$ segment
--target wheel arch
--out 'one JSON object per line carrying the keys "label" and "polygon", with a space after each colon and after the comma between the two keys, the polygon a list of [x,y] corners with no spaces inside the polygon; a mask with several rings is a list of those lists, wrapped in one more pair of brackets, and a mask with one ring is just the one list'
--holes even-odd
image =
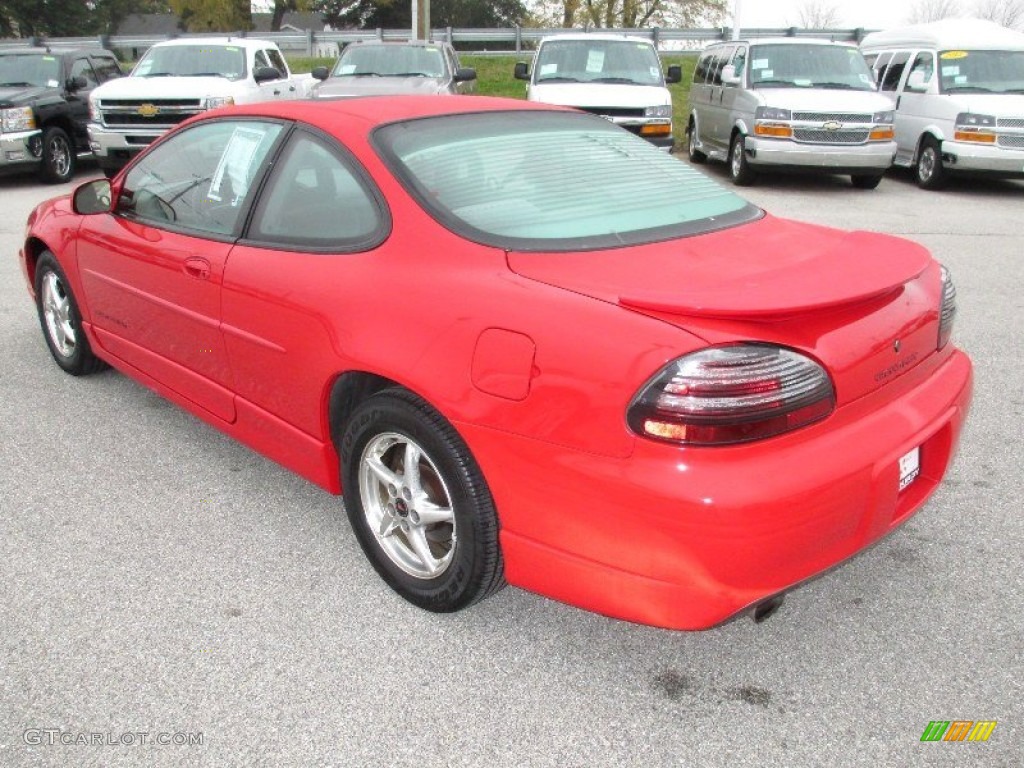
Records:
{"label": "wheel arch", "polygon": [[25,264],[25,268],[30,285],[34,286],[36,278],[36,269],[39,258],[44,251],[54,252],[42,240],[34,236],[30,236],[26,241],[24,246]]}
{"label": "wheel arch", "polygon": [[407,387],[392,379],[371,372],[359,370],[349,370],[342,373],[335,378],[329,389],[326,412],[327,426],[332,443],[335,449],[339,451],[342,437],[352,414],[361,403],[376,393],[389,388],[398,387],[410,391]]}

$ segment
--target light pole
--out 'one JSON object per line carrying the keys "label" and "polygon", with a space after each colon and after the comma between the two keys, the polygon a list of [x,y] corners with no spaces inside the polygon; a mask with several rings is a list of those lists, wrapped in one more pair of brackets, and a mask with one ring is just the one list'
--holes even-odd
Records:
{"label": "light pole", "polygon": [[430,37],[430,0],[411,0],[412,34],[412,40],[422,40],[427,41]]}
{"label": "light pole", "polygon": [[742,0],[734,0],[733,13],[733,21],[732,40],[738,40],[740,36],[740,21],[742,5]]}

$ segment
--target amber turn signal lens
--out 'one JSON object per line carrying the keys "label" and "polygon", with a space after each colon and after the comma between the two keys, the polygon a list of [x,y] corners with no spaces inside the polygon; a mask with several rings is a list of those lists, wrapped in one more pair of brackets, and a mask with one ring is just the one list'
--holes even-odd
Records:
{"label": "amber turn signal lens", "polygon": [[656,124],[647,124],[642,126],[640,131],[641,135],[647,136],[654,135],[661,135],[668,136],[671,132],[671,125],[667,123],[660,123]]}
{"label": "amber turn signal lens", "polygon": [[754,128],[754,135],[788,138],[792,137],[792,129],[789,125],[769,124],[756,124]]}
{"label": "amber turn signal lens", "polygon": [[876,141],[892,140],[894,137],[894,129],[891,127],[883,127],[879,128],[876,128],[870,131],[869,140]]}
{"label": "amber turn signal lens", "polygon": [[954,134],[955,140],[959,141],[979,143],[995,143],[996,139],[995,134],[984,132],[957,130]]}

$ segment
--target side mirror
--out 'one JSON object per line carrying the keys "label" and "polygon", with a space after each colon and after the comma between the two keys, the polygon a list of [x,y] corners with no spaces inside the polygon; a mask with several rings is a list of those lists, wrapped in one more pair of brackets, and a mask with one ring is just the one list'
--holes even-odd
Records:
{"label": "side mirror", "polygon": [[926,78],[926,73],[922,70],[915,70],[909,74],[905,89],[913,91],[923,91],[927,89],[929,78]]}
{"label": "side mirror", "polygon": [[77,214],[86,215],[110,212],[112,198],[110,181],[106,179],[98,179],[81,185],[74,191],[72,199],[73,209]]}
{"label": "side mirror", "polygon": [[478,77],[475,68],[460,67],[454,74],[453,79],[456,82],[464,82],[474,80]]}
{"label": "side mirror", "polygon": [[741,79],[736,73],[734,65],[729,64],[723,67],[721,75],[721,80],[724,85],[731,86],[735,86],[739,84]]}
{"label": "side mirror", "polygon": [[670,65],[667,70],[665,79],[667,84],[679,83],[682,79],[682,73],[681,66],[677,65]]}
{"label": "side mirror", "polygon": [[253,75],[256,82],[260,83],[274,80],[281,79],[282,75],[276,68],[267,66],[259,66],[254,69]]}
{"label": "side mirror", "polygon": [[319,66],[312,69],[311,74],[313,78],[319,81],[325,81],[329,76],[329,71],[327,67],[323,66]]}
{"label": "side mirror", "polygon": [[515,79],[524,80],[529,80],[530,76],[527,64],[524,62],[516,62],[514,70],[514,75]]}
{"label": "side mirror", "polygon": [[65,84],[66,90],[70,92],[76,91],[87,87],[88,83],[84,77],[80,76],[77,76],[68,78]]}

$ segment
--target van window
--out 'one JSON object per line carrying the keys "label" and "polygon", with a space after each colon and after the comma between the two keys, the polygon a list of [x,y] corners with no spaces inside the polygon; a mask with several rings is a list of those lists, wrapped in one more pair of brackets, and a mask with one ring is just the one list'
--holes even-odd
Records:
{"label": "van window", "polygon": [[720,50],[712,67],[710,83],[713,85],[721,85],[721,72],[724,66],[731,58],[735,48],[731,46]]}
{"label": "van window", "polygon": [[715,53],[714,49],[704,52],[700,57],[694,71],[694,78],[693,82],[697,84],[704,84],[706,80],[709,69]]}
{"label": "van window", "polygon": [[903,51],[894,54],[882,80],[881,87],[881,91],[896,91],[903,73],[910,56],[909,52]]}
{"label": "van window", "polygon": [[731,63],[733,64],[736,76],[743,78],[745,65],[746,65],[746,49],[742,46],[738,47]]}
{"label": "van window", "polygon": [[850,46],[795,43],[787,44],[766,43],[751,46],[749,55],[750,61],[750,85],[755,88],[778,87],[785,88],[800,87],[807,88],[811,87],[870,91],[874,90],[871,74],[859,50]]}
{"label": "van window", "polygon": [[[930,52],[919,52],[915,58],[911,66],[907,81],[907,90],[914,90],[921,91],[925,90],[930,82],[934,72],[934,55]],[[911,78],[920,71],[922,77],[921,81],[921,85],[916,88],[910,88],[910,82]]]}
{"label": "van window", "polygon": [[1024,51],[977,51],[956,50],[940,52],[939,56],[940,90],[945,93],[953,92],[970,93],[1024,93]]}
{"label": "van window", "polygon": [[892,52],[885,52],[878,55],[873,64],[875,83],[880,85],[886,66],[892,57]]}

